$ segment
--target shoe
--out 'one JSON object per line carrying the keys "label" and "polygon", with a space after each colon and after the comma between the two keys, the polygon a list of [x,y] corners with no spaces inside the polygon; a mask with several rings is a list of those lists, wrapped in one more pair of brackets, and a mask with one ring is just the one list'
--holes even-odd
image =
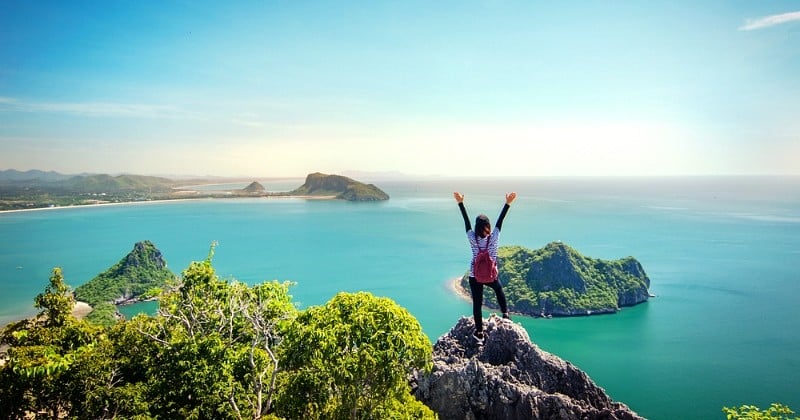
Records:
{"label": "shoe", "polygon": [[509,321],[511,321],[511,319],[508,313],[503,313],[502,316],[503,319]]}
{"label": "shoe", "polygon": [[472,338],[476,341],[478,345],[482,345],[484,341],[484,333],[481,331],[477,331],[473,333]]}

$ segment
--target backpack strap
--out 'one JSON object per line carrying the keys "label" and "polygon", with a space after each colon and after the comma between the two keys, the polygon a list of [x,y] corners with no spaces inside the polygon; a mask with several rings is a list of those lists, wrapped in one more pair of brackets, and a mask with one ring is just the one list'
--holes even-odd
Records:
{"label": "backpack strap", "polygon": [[[485,250],[488,251],[490,248],[491,235],[490,235],[488,236],[487,237],[487,242]],[[483,248],[482,250],[479,244],[479,239],[477,235],[476,236],[476,245],[479,251],[479,252],[484,250]]]}

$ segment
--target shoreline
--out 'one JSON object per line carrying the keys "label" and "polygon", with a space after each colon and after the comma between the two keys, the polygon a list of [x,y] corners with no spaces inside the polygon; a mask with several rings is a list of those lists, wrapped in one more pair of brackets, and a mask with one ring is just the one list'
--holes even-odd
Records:
{"label": "shoreline", "polygon": [[268,196],[241,196],[189,197],[161,199],[137,201],[114,202],[102,203],[81,204],[64,206],[40,207],[25,209],[0,210],[0,215],[9,213],[72,209],[81,208],[92,208],[102,206],[133,205],[141,205],[162,203],[186,201],[216,200],[221,199],[245,199],[249,198],[276,199],[295,199],[318,200],[334,200],[337,196],[329,195],[323,196],[301,195],[272,195]]}
{"label": "shoreline", "polygon": [[[93,309],[88,303],[80,301],[75,301],[71,314],[77,319],[84,319]],[[34,319],[40,316],[36,313],[29,316],[22,316],[16,319],[9,320],[4,322],[0,323],[0,332],[4,329],[9,325],[28,319]]]}
{"label": "shoreline", "polygon": [[460,286],[460,282],[463,277],[457,277],[450,280],[449,283],[451,290],[459,297],[469,302],[472,302],[472,298],[468,291],[467,291]]}
{"label": "shoreline", "polygon": [[[470,292],[460,286],[460,282],[463,277],[456,277],[448,282],[451,290],[455,295],[468,302],[472,304],[472,298]],[[520,316],[524,316],[534,318],[536,318],[536,316],[528,314],[513,312],[509,310],[509,313]],[[486,305],[486,301],[484,301],[483,308],[493,310],[500,309]]]}

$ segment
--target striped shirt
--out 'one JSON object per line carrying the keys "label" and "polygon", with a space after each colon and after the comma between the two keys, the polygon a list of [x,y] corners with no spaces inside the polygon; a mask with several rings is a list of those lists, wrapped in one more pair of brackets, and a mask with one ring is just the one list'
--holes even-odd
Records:
{"label": "striped shirt", "polygon": [[471,247],[472,258],[469,265],[469,276],[474,278],[472,263],[479,252],[479,248],[486,249],[488,243],[490,256],[496,261],[499,241],[499,236],[503,221],[510,206],[507,202],[503,207],[494,228],[488,238],[478,238],[473,230],[463,202],[457,204],[463,219],[468,240]]}
{"label": "striped shirt", "polygon": [[474,278],[474,274],[472,264],[479,252],[479,249],[485,249],[489,246],[489,253],[493,260],[497,261],[497,255],[499,240],[500,229],[495,228],[488,237],[484,238],[477,237],[477,236],[473,230],[467,231],[467,237],[470,244],[472,256],[469,266],[470,267],[469,276]]}

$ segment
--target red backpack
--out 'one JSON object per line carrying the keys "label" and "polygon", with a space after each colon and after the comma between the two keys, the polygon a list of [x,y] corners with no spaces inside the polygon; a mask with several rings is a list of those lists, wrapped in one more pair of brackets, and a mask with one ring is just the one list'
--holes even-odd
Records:
{"label": "red backpack", "polygon": [[476,236],[476,245],[478,248],[478,253],[473,260],[472,263],[473,274],[478,283],[491,283],[497,279],[498,274],[498,270],[496,262],[489,253],[490,243],[491,236],[487,241],[487,245],[485,249],[481,249],[479,245],[477,245],[478,238]]}

